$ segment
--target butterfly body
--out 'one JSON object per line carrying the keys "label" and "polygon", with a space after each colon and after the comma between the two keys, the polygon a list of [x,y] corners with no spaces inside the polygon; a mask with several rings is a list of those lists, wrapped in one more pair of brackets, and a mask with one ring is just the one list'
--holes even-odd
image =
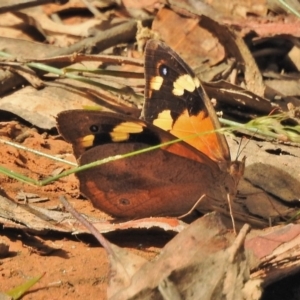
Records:
{"label": "butterfly body", "polygon": [[[122,159],[118,159],[77,173],[81,193],[91,200],[94,206],[115,217],[138,218],[153,216],[178,216],[190,211],[201,196],[206,195],[206,199],[216,199],[225,200],[227,193],[234,194],[241,170],[240,165],[231,164],[229,150],[224,135],[211,131],[220,127],[213,109],[199,81],[181,59],[169,48],[159,41],[150,41],[146,46],[145,64],[146,76],[145,105],[143,111],[143,121],[132,117],[107,112],[76,110],[64,111],[57,116],[58,129],[62,136],[73,145],[74,154],[81,166],[108,157],[125,154],[155,146],[159,148]],[[182,138],[190,137],[192,133],[195,137],[166,145],[177,137]],[[211,133],[201,135],[206,131]]]}

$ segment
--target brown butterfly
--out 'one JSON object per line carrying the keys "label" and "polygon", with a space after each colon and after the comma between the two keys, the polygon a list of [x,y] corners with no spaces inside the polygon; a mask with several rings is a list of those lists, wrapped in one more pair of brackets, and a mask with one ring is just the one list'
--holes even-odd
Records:
{"label": "brown butterfly", "polygon": [[82,165],[112,156],[124,154],[169,142],[178,138],[185,138],[194,134],[194,137],[133,156],[111,162],[77,173],[81,193],[91,200],[94,206],[111,215],[118,217],[139,218],[151,216],[177,216],[187,213],[204,193],[209,198],[226,200],[227,194],[235,194],[238,181],[243,172],[244,162],[231,162],[229,149],[225,137],[216,131],[203,135],[202,133],[219,129],[220,125],[213,108],[201,84],[192,71],[175,52],[161,42],[150,39],[145,48],[145,74],[146,82],[144,107],[141,120],[122,115],[107,112],[78,110],[71,110],[60,113],[57,118],[57,127],[62,136],[73,145],[74,153],[80,165]]}

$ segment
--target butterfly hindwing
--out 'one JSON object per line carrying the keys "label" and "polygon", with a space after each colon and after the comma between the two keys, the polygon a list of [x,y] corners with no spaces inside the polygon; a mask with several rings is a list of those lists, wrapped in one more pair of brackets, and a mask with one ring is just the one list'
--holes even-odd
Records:
{"label": "butterfly hindwing", "polygon": [[[189,212],[201,196],[205,194],[209,197],[219,197],[223,195],[219,192],[221,186],[217,188],[215,183],[221,181],[218,177],[218,173],[213,173],[207,165],[175,155],[160,149],[157,149],[131,157],[110,162],[82,172],[77,174],[80,184],[80,190],[87,198],[91,200],[94,206],[103,211],[116,217],[120,217],[139,218],[153,216],[178,216]],[[107,157],[121,153],[128,153],[144,148],[146,144],[132,143],[115,144],[111,145],[107,144],[93,148],[81,157],[80,162],[83,165]],[[205,180],[199,180],[199,178],[205,178]]]}

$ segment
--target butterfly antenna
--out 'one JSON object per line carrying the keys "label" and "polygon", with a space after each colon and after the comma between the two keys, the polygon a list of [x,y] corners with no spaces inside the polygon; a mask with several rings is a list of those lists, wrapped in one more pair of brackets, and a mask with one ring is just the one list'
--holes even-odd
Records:
{"label": "butterfly antenna", "polygon": [[239,146],[237,152],[236,160],[238,160],[238,159],[240,155],[252,139],[255,135],[257,132],[258,131],[254,132],[243,146],[242,148],[241,148],[243,137],[241,137],[241,143],[240,141]]}
{"label": "butterfly antenna", "polygon": [[244,146],[241,150],[241,148],[243,137],[241,137],[240,142],[238,146],[236,157],[236,159],[237,161],[239,157],[244,148]]}

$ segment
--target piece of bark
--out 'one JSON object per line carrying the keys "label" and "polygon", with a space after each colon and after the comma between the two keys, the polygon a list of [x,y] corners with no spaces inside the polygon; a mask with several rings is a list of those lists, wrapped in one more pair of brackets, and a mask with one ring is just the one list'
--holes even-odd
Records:
{"label": "piece of bark", "polygon": [[[163,299],[259,299],[261,292],[259,287],[260,281],[256,280],[256,285],[252,285],[248,282],[250,274],[247,259],[244,252],[243,246],[243,242],[247,233],[247,226],[242,230],[236,240],[232,244],[233,236],[225,235],[225,228],[219,218],[214,214],[209,214],[202,218],[197,220],[173,239],[165,246],[160,255],[156,260],[146,264],[132,277],[130,285],[122,290],[115,293],[111,300],[118,299]],[[168,298],[164,298],[164,295],[169,295]]]}
{"label": "piece of bark", "polygon": [[[83,226],[76,221],[69,213],[50,210],[32,205],[24,204],[19,204],[7,198],[0,196],[0,223],[7,228],[17,228],[35,234],[44,234],[50,231],[81,234],[90,232]],[[119,230],[138,229],[160,228],[166,231],[180,232],[188,225],[175,218],[148,218],[123,222],[117,222],[110,217],[104,214],[104,218],[98,219],[90,217],[89,219],[100,232],[111,232]]]}

